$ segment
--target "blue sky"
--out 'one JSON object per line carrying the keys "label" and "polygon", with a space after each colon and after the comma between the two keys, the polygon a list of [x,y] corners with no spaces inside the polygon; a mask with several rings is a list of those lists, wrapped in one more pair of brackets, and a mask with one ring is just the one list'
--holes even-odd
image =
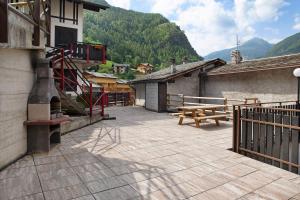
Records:
{"label": "blue sky", "polygon": [[106,0],[112,5],[133,10],[150,13],[159,13],[178,25],[186,34],[190,42],[199,55],[204,56],[211,52],[235,46],[236,34],[238,34],[242,43],[254,37],[260,37],[272,43],[276,43],[282,39],[300,31],[300,0]]}

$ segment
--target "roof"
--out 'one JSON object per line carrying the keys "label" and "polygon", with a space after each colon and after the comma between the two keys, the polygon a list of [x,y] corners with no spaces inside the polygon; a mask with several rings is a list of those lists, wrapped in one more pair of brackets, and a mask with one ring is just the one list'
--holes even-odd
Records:
{"label": "roof", "polygon": [[149,66],[153,67],[154,66],[149,63],[141,63],[137,66],[142,66],[140,65],[145,66]]}
{"label": "roof", "polygon": [[108,74],[104,73],[92,72],[87,71],[83,72],[94,76],[100,78],[106,78],[117,79],[117,77],[116,77],[112,74]]}
{"label": "roof", "polygon": [[146,75],[139,79],[133,80],[132,83],[147,82],[154,82],[158,81],[159,82],[163,82],[177,77],[194,71],[205,67],[209,65],[214,64],[214,67],[226,64],[226,62],[220,59],[213,59],[215,60],[205,61],[201,61],[189,63],[178,65],[175,66],[176,70],[176,72],[175,73],[171,73],[171,66],[169,67],[153,73]]}
{"label": "roof", "polygon": [[120,79],[116,81],[118,82],[116,83],[121,84],[128,84],[128,81],[123,79]]}
{"label": "roof", "polygon": [[124,64],[114,63],[113,66],[116,67],[114,66],[123,67],[129,67],[131,65],[129,64]]}
{"label": "roof", "polygon": [[239,73],[257,71],[267,70],[282,69],[298,67],[300,67],[300,54],[290,54],[292,55],[287,55],[283,56],[273,57],[258,59],[246,61],[244,61],[239,64],[227,64],[218,68],[216,68],[208,72],[208,75],[217,75],[228,74]]}
{"label": "roof", "polygon": [[100,9],[106,10],[104,9],[110,8],[110,5],[104,0],[82,0],[84,10],[85,9],[94,11],[99,12]]}

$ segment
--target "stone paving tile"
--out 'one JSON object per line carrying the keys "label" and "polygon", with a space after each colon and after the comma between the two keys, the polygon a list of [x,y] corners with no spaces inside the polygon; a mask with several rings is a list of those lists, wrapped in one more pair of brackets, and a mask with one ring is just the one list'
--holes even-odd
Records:
{"label": "stone paving tile", "polygon": [[261,196],[269,198],[276,200],[284,199],[288,199],[293,197],[297,194],[300,193],[300,186],[298,185],[293,184],[290,182],[284,179],[279,179],[253,192]]}
{"label": "stone paving tile", "polygon": [[43,193],[38,193],[36,194],[25,196],[18,198],[12,199],[15,200],[44,200],[44,196]]}
{"label": "stone paving tile", "polygon": [[0,199],[3,200],[11,199],[29,195],[42,192],[39,181],[38,177],[35,173],[34,175],[30,174],[25,174],[25,175],[12,178],[9,178],[0,180]]}
{"label": "stone paving tile", "polygon": [[91,195],[86,195],[88,196],[77,197],[79,198],[75,198],[72,200],[95,200],[95,198]]}
{"label": "stone paving tile", "polygon": [[116,177],[110,177],[96,180],[91,182],[85,183],[91,193],[97,193],[102,191],[111,189],[123,186],[128,185],[128,183],[118,176],[114,176]]}
{"label": "stone paving tile", "polygon": [[60,155],[58,156],[53,156],[39,157],[35,157],[34,159],[35,165],[51,164],[54,163],[60,162],[64,162],[66,161],[64,157]]}
{"label": "stone paving tile", "polygon": [[130,186],[128,185],[129,186],[125,186],[109,190],[104,191],[99,193],[94,194],[94,196],[96,199],[97,200],[126,200],[135,198],[141,196],[141,195]]}
{"label": "stone paving tile", "polygon": [[47,200],[66,200],[81,197],[87,195],[91,194],[90,193],[86,187],[82,184],[78,184],[78,185],[69,186],[67,187],[59,188],[55,190],[52,190],[44,192],[45,198]]}
{"label": "stone paving tile", "polygon": [[9,168],[6,170],[1,171],[0,174],[0,180],[3,179],[12,178],[24,175],[32,175],[36,174],[36,170],[34,166],[29,166],[31,167],[14,168]]}
{"label": "stone paving tile", "polygon": [[33,157],[30,155],[26,155],[28,156],[25,156],[14,163],[12,165],[8,166],[7,170],[8,169],[13,168],[20,168],[25,167],[34,166],[34,164]]}
{"label": "stone paving tile", "polygon": [[160,114],[146,111],[141,108],[123,107],[108,109],[112,116],[116,116],[117,120],[100,122],[62,136],[62,143],[55,147],[49,154],[36,154],[32,156],[26,156],[4,170],[0,172],[0,200],[13,199],[12,198],[33,200],[52,199],[58,200],[65,199],[90,200],[98,199],[117,200],[129,199],[134,200],[195,199],[239,199],[244,200],[251,199],[300,199],[300,176],[230,151],[225,149],[231,148],[232,136],[232,126],[224,121],[218,128],[213,124],[206,123],[199,129],[189,126],[177,126],[178,119],[165,114]]}

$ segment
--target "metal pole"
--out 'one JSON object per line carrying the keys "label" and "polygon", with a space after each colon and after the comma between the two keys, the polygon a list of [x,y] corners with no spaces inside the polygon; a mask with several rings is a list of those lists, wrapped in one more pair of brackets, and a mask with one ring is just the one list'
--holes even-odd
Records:
{"label": "metal pole", "polygon": [[90,99],[89,102],[90,100],[90,117],[92,117],[92,109],[93,105],[92,98],[92,84],[90,81],[90,86],[89,90],[90,96],[89,95]]}
{"label": "metal pole", "polygon": [[61,78],[60,87],[61,91],[64,91],[64,78],[65,80],[64,73],[64,49],[61,49]]}

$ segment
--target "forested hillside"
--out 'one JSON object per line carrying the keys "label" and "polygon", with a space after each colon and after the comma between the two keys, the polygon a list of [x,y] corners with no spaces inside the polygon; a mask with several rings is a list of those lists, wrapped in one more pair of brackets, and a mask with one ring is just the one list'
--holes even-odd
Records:
{"label": "forested hillside", "polygon": [[300,53],[300,33],[297,33],[281,41],[275,45],[273,47],[268,53],[267,56],[278,56],[283,55],[296,53]]}
{"label": "forested hillside", "polygon": [[170,22],[165,18],[159,14],[148,14],[112,7],[109,9],[100,13],[90,12],[85,12],[84,17],[84,40],[87,42],[100,42],[108,45],[108,59],[120,63],[128,63],[134,66],[140,63],[148,62],[154,65],[158,69],[168,66],[171,58],[175,58],[179,64],[185,56],[191,61],[195,61],[202,59],[191,46],[183,31],[175,24]]}

